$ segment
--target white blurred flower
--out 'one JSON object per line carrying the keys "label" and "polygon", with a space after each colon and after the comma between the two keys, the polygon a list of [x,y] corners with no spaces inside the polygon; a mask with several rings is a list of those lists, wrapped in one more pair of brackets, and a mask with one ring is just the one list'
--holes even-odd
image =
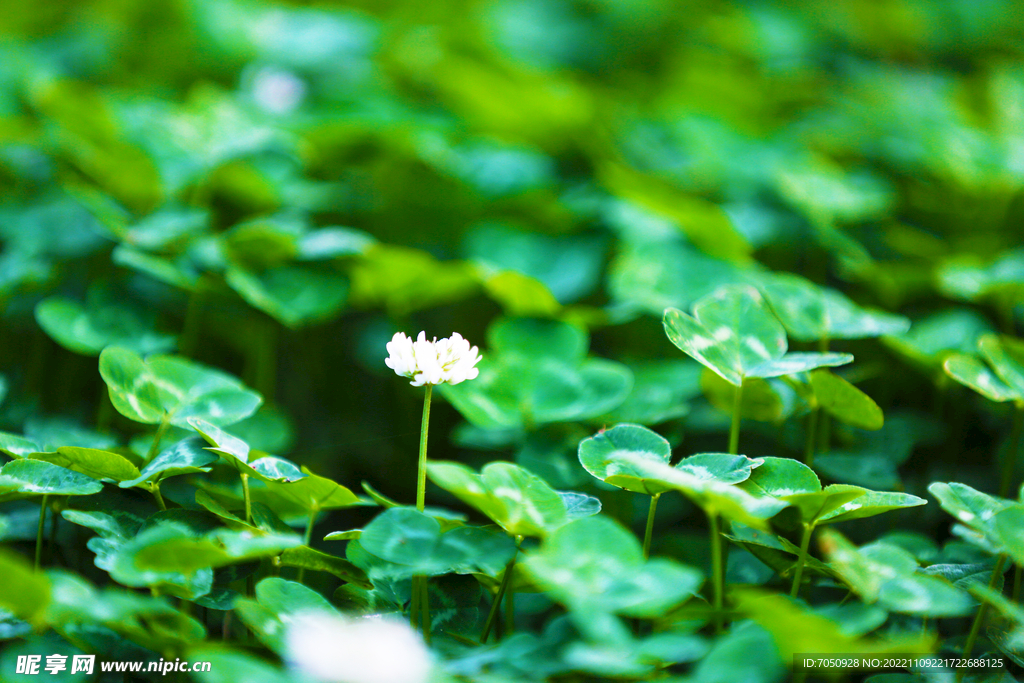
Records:
{"label": "white blurred flower", "polygon": [[391,341],[385,346],[390,356],[384,360],[386,365],[394,370],[397,375],[412,378],[412,386],[435,385],[443,383],[454,384],[477,377],[480,371],[475,367],[481,358],[477,347],[473,346],[458,333],[453,333],[451,337],[439,340],[427,341],[425,333],[421,331],[415,341],[401,332],[395,334]]}
{"label": "white blurred flower", "polygon": [[286,637],[287,658],[291,666],[324,683],[426,683],[430,675],[431,661],[429,652],[419,635],[404,622],[378,618],[362,618],[356,619],[322,613],[297,614],[289,626]]}
{"label": "white blurred flower", "polygon": [[263,67],[254,76],[252,86],[253,97],[258,106],[268,113],[280,115],[290,114],[298,108],[305,96],[307,88],[305,82],[291,72],[283,69],[272,67]]}

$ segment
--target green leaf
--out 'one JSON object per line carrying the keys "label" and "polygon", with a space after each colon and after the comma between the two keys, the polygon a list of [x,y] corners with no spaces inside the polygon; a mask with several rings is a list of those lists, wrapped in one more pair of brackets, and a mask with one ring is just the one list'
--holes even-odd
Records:
{"label": "green leaf", "polygon": [[527,572],[558,601],[584,613],[595,610],[637,617],[656,617],[693,596],[704,581],[700,571],[663,559],[644,561],[639,543],[633,535],[614,522],[604,517],[591,517],[569,523],[551,534],[540,547],[523,561]]}
{"label": "green leaf", "polygon": [[486,465],[479,475],[459,463],[431,462],[427,466],[428,477],[437,485],[483,513],[512,535],[543,536],[567,522],[568,516],[563,499],[543,479],[512,463],[494,462]]}
{"label": "green leaf", "polygon": [[9,462],[0,469],[0,498],[7,500],[38,495],[62,495],[75,496],[96,494],[104,487],[99,481],[80,473],[39,460],[23,459]]}
{"label": "green leaf", "polygon": [[883,492],[870,491],[844,504],[818,519],[818,525],[871,517],[889,511],[919,506],[927,504],[926,500],[910,494],[895,492]]}
{"label": "green leaf", "polygon": [[435,576],[454,572],[462,574],[479,572],[493,576],[499,574],[516,553],[515,544],[508,535],[476,527],[462,526],[443,532],[438,520],[410,508],[396,507],[384,511],[365,527],[360,537],[360,545],[368,552],[388,562],[403,566],[407,572],[405,576],[392,576],[396,578],[417,575]]}
{"label": "green leaf", "polygon": [[573,491],[557,491],[565,506],[567,515],[570,521],[572,521],[599,514],[602,508],[600,499],[586,494]]}
{"label": "green leaf", "polygon": [[992,401],[1001,402],[1024,399],[1016,390],[1006,384],[977,358],[963,354],[952,354],[943,362],[943,368],[948,376],[960,383],[976,391]]}
{"label": "green leaf", "polygon": [[[306,476],[298,480],[284,481],[272,480],[264,482],[262,486],[254,487],[251,492],[252,501],[265,503],[285,518],[300,514],[308,516],[322,510],[340,509],[365,504],[363,500],[356,496],[352,491],[328,478],[314,474],[303,466],[300,473]],[[264,462],[266,457],[255,462]]]}
{"label": "green leaf", "polygon": [[346,582],[368,589],[372,587],[364,572],[352,563],[342,558],[318,551],[307,546],[298,546],[286,550],[280,555],[279,562],[281,566],[288,566],[329,573]]}
{"label": "green leaf", "polygon": [[1007,336],[983,335],[978,339],[978,348],[981,354],[997,376],[1019,396],[1024,398],[1024,341]]}
{"label": "green leaf", "polygon": [[31,457],[36,460],[40,460],[84,474],[95,479],[109,479],[118,482],[135,479],[140,476],[140,471],[135,465],[123,456],[113,452],[98,449],[69,447],[59,447],[56,453],[34,453]]}
{"label": "green leaf", "polygon": [[933,617],[961,616],[970,613],[974,607],[974,601],[967,592],[938,577],[920,573],[915,559],[907,552],[895,546],[879,542],[858,549],[841,535],[831,529],[824,529],[819,537],[819,543],[829,563],[851,590],[868,604],[877,603],[889,611]]}
{"label": "green leaf", "polygon": [[274,318],[286,326],[295,329],[305,325],[327,321],[338,315],[346,303],[348,292],[348,282],[344,275],[331,270],[283,265],[266,269],[258,273],[236,267],[229,267],[225,273],[225,280],[245,301]]}
{"label": "green leaf", "polygon": [[671,447],[666,439],[641,425],[621,424],[580,442],[578,453],[579,461],[587,471],[598,479],[627,490],[654,495],[669,489],[665,485],[642,479],[633,467],[627,456],[655,461],[666,464],[671,460]]}
{"label": "green leaf", "polygon": [[724,286],[695,304],[693,317],[673,308],[666,308],[663,322],[666,334],[673,344],[735,386],[741,386],[745,377],[769,378],[801,372],[818,367],[841,365],[852,361],[850,354],[797,353],[786,355],[787,345],[784,327],[770,311],[761,294],[753,287],[740,285]]}
{"label": "green leaf", "polygon": [[1024,564],[1024,504],[1015,504],[1006,507],[994,514],[988,523],[992,530],[992,534],[998,541],[1001,551],[1005,553],[1019,566]]}
{"label": "green leaf", "polygon": [[73,352],[96,357],[106,346],[120,346],[142,354],[166,352],[174,348],[176,341],[175,337],[155,332],[147,322],[131,308],[111,303],[90,302],[88,310],[76,301],[59,297],[51,297],[40,302],[35,309],[36,320],[47,333],[62,346]]}
{"label": "green leaf", "polygon": [[727,484],[738,484],[748,479],[753,469],[759,467],[763,461],[759,459],[751,460],[745,456],[722,453],[705,453],[688,456],[675,465],[676,469],[703,480],[712,480]]}
{"label": "green leaf", "polygon": [[810,373],[810,380],[817,402],[822,408],[842,422],[865,430],[877,430],[883,428],[884,420],[882,411],[870,397],[845,380],[827,370],[819,369]]}
{"label": "green leaf", "polygon": [[986,494],[978,491],[967,485],[955,482],[949,483],[934,482],[928,486],[928,490],[938,501],[941,507],[960,522],[972,528],[984,529],[998,512],[1012,505],[1011,501]]}
{"label": "green leaf", "polygon": [[680,491],[709,515],[720,515],[731,521],[739,522],[758,529],[767,529],[767,521],[786,507],[786,503],[763,493],[753,495],[741,488],[712,479],[702,478],[660,462],[626,453],[619,456],[632,466],[638,478],[654,481],[668,489]]}
{"label": "green leaf", "polygon": [[938,368],[950,353],[955,352],[967,354],[974,353],[977,347],[977,340],[981,335],[992,331],[992,327],[986,318],[973,310],[955,308],[943,310],[925,318],[914,322],[911,329],[901,335],[888,336],[884,339],[885,343],[909,359],[927,368]]}
{"label": "green leaf", "polygon": [[0,607],[18,617],[36,626],[41,626],[44,620],[45,612],[51,600],[51,585],[45,574],[34,570],[29,562],[16,553],[5,548],[0,548],[0,573],[5,579],[0,583]]}
{"label": "green leaf", "polygon": [[688,359],[680,360],[656,361],[628,364],[633,376],[633,385],[630,393],[622,403],[600,418],[601,422],[606,424],[627,423],[648,425],[657,424],[686,415],[690,410],[688,401],[699,396],[701,390],[700,381],[702,366]]}
{"label": "green leaf", "polygon": [[211,445],[206,450],[219,454],[224,462],[243,475],[248,475],[268,484],[276,482],[291,482],[301,480],[307,476],[293,463],[286,459],[253,451],[246,442],[234,436],[217,426],[199,418],[189,418],[188,424]]}
{"label": "green leaf", "polygon": [[212,469],[211,465],[217,461],[218,457],[201,447],[202,443],[198,438],[188,438],[180,441],[158,455],[143,468],[136,479],[123,481],[118,485],[122,488],[126,488],[144,485],[149,482],[157,483],[168,477],[184,474],[203,472],[207,472]]}
{"label": "green leaf", "polygon": [[771,634],[784,660],[791,660],[799,653],[813,653],[826,656],[849,654],[880,656],[902,653],[929,654],[934,648],[933,638],[926,634],[897,636],[884,639],[871,639],[852,637],[843,632],[841,625],[830,619],[801,608],[796,602],[784,596],[753,589],[745,588],[732,590],[738,611],[751,619]]}
{"label": "green leaf", "polygon": [[561,309],[561,305],[546,286],[538,280],[527,275],[511,270],[505,270],[486,277],[483,281],[483,287],[489,297],[501,305],[506,314],[514,316],[527,316],[548,317],[556,315]]}
{"label": "green leaf", "polygon": [[795,460],[784,458],[765,457],[742,487],[752,493],[766,494],[796,508],[799,512],[801,521],[806,524],[815,524],[840,507],[868,493],[867,489],[847,485],[835,484],[822,488],[818,479],[811,469]]}
{"label": "green leaf", "polygon": [[203,419],[220,426],[240,421],[255,412],[262,401],[261,397],[230,375],[176,356],[152,356],[144,361],[139,355],[127,349],[108,347],[100,355],[100,373],[107,385],[112,403],[120,413],[133,420],[148,424],[155,424],[165,421],[177,427],[189,428],[188,418]]}

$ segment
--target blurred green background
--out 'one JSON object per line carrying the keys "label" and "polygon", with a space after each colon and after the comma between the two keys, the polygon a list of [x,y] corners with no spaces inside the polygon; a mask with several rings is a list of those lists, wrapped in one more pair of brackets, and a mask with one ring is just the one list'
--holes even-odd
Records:
{"label": "blurred green background", "polygon": [[[463,334],[489,355],[487,327],[502,315],[563,319],[590,331],[592,353],[630,366],[633,393],[613,408],[503,430],[471,425],[443,401],[435,408],[431,457],[478,463],[496,458],[515,459],[565,488],[593,486],[574,458],[577,442],[603,425],[626,420],[655,425],[688,453],[724,450],[728,416],[714,408],[715,387],[664,338],[660,316],[667,305],[684,309],[722,283],[761,282],[773,272],[788,271],[842,291],[858,303],[901,313],[915,321],[911,332],[893,339],[837,342],[831,346],[858,356],[850,378],[882,405],[891,425],[870,447],[884,453],[880,475],[832,463],[832,479],[916,491],[933,480],[985,481],[1006,416],[955,386],[933,395],[943,353],[974,350],[974,337],[990,328],[1014,332],[1024,274],[1021,240],[1024,168],[1024,18],[1011,0],[721,2],[505,0],[442,2],[267,3],[238,0],[3,0],[0,14],[0,371],[4,377],[0,429],[38,436],[78,434],[82,444],[129,442],[139,427],[113,414],[97,371],[96,354],[108,342],[183,354],[238,375],[267,397],[268,408],[240,429],[250,441],[354,487],[361,478],[402,501],[412,500],[421,394],[384,366],[384,344],[395,331]],[[748,455],[798,455],[803,443],[785,396],[771,399],[743,445]],[[629,521],[631,498],[603,491],[606,509]],[[864,434],[838,428],[835,446],[867,449]]]}

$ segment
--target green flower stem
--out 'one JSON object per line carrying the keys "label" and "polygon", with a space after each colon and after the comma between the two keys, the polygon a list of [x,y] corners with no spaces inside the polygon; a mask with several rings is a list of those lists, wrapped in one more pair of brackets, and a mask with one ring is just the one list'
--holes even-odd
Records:
{"label": "green flower stem", "polygon": [[[314,505],[311,511],[309,520],[306,527],[304,537],[303,544],[308,547],[311,542],[312,534],[316,519],[320,510]],[[297,581],[301,583],[304,577],[304,567],[300,567],[297,576]]]}
{"label": "green flower stem", "polygon": [[41,498],[40,511],[37,533],[35,552],[34,565],[35,570],[39,570],[41,566],[41,554],[43,542],[43,537],[46,509],[47,509],[48,495],[44,494]]}
{"label": "green flower stem", "polygon": [[[428,384],[425,391],[421,427],[418,464],[416,505],[418,511],[423,512],[425,508],[426,474],[428,437],[430,410],[433,386]],[[411,622],[414,628],[418,619],[422,616],[421,623],[425,640],[429,642],[430,617],[429,612],[429,599],[425,577],[415,576],[412,578],[411,597]]]}
{"label": "green flower stem", "polygon": [[653,531],[655,515],[660,493],[651,496],[643,546],[643,555],[644,559],[649,558],[649,554]]}
{"label": "green flower stem", "polygon": [[502,581],[496,594],[493,600],[492,605],[483,629],[480,639],[481,644],[485,643],[495,623],[498,612],[498,608],[501,603],[503,596],[510,586],[516,560],[515,555],[506,566]]}
{"label": "green flower stem", "polygon": [[428,384],[426,387],[422,417],[419,453],[417,492],[417,510],[423,512],[425,505],[426,473],[428,435],[430,408],[433,386]]}
{"label": "green flower stem", "polygon": [[410,625],[414,631],[418,630],[420,617],[420,594],[418,584],[418,576],[411,577],[410,592]]}
{"label": "green flower stem", "polygon": [[252,524],[251,499],[248,479],[250,475],[243,473],[240,476],[242,484],[245,510],[245,519],[247,524]]}
{"label": "green flower stem", "polygon": [[818,422],[819,408],[815,407],[809,412],[806,428],[804,459],[805,464],[809,467],[813,467],[815,448],[815,441],[817,434],[817,426]]}
{"label": "green flower stem", "polygon": [[1011,491],[1022,429],[1024,425],[1024,404],[1018,403],[1015,407],[1008,450],[1005,454],[1000,483],[999,496],[1006,497]]}
{"label": "green flower stem", "polygon": [[[988,604],[983,601],[978,609],[966,642],[963,652],[963,658],[969,658],[974,646],[982,624],[986,615]],[[998,558],[988,585],[989,589],[994,589],[998,579],[1002,574],[1002,569],[1006,559],[1006,554],[1000,554]],[[961,681],[966,668],[959,668],[957,676],[957,681]]]}
{"label": "green flower stem", "polygon": [[804,567],[807,561],[809,544],[815,525],[805,523],[800,548],[798,559],[790,594],[794,598],[798,597]]}
{"label": "green flower stem", "polygon": [[51,523],[49,531],[48,546],[48,562],[52,565],[56,565],[57,542],[58,524],[60,517],[58,508],[62,507],[60,502],[52,508],[50,519]]}
{"label": "green flower stem", "polygon": [[710,536],[712,568],[714,617],[715,632],[720,634],[723,630],[724,581],[722,540],[719,529],[719,521],[717,513],[708,513]]}
{"label": "green flower stem", "polygon": [[742,384],[735,388],[733,410],[729,438],[729,448],[728,452],[732,454],[738,454],[738,446],[741,418],[742,391],[743,389]]}

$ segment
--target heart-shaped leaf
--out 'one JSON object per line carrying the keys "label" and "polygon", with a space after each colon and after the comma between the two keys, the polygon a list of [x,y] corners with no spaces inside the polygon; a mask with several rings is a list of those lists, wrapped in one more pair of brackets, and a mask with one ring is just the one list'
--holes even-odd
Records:
{"label": "heart-shaped leaf", "polygon": [[39,460],[23,459],[9,462],[0,469],[0,499],[9,500],[39,495],[60,495],[75,496],[96,494],[104,487],[99,481],[83,474]]}
{"label": "heart-shaped leaf", "polygon": [[827,524],[869,517],[894,510],[920,506],[928,503],[925,499],[909,494],[898,492],[883,492],[870,491],[850,501],[822,516],[817,521],[818,525]]}
{"label": "heart-shaped leaf", "polygon": [[566,523],[569,518],[563,500],[545,481],[521,467],[510,463],[494,462],[486,465],[479,475],[462,464],[445,462],[430,462],[427,467],[428,476],[437,485],[483,513],[512,535],[543,536]]}
{"label": "heart-shaped leaf", "polygon": [[122,455],[109,451],[89,448],[67,447],[59,447],[55,453],[32,453],[32,459],[42,460],[58,466],[79,472],[95,479],[107,479],[119,482],[134,479],[140,476],[140,471],[134,464]]}
{"label": "heart-shaped leaf", "polygon": [[980,360],[975,357],[964,354],[952,354],[943,362],[943,368],[948,376],[979,393],[992,401],[1001,402],[1024,399],[1014,388],[1006,384]]}
{"label": "heart-shaped leaf", "polygon": [[178,427],[189,428],[189,418],[202,419],[221,426],[240,421],[256,411],[263,399],[258,394],[248,389],[236,379],[222,372],[176,356],[151,356],[145,361],[136,353],[125,348],[107,347],[100,355],[100,373],[107,385],[111,401],[118,412],[133,420],[148,424],[166,422]]}
{"label": "heart-shaped leaf", "polygon": [[920,573],[915,559],[909,553],[895,546],[879,542],[858,549],[841,535],[831,529],[825,529],[819,538],[820,545],[829,563],[847,585],[865,602],[871,604],[876,602],[889,611],[933,617],[961,616],[970,613],[974,607],[974,601],[968,593],[938,577]]}
{"label": "heart-shaped leaf", "polygon": [[745,377],[768,378],[801,372],[818,367],[842,365],[854,360],[847,354],[796,353],[786,356],[787,344],[784,327],[771,312],[760,293],[754,287],[737,285],[724,287],[695,303],[692,317],[674,308],[666,309],[663,322],[667,336],[673,344],[735,386],[741,386]]}
{"label": "heart-shaped leaf", "polygon": [[297,481],[307,476],[293,463],[286,459],[251,450],[246,442],[230,434],[216,425],[198,418],[190,418],[187,423],[211,445],[206,449],[221,456],[222,460],[241,474],[253,477],[267,483]]}
{"label": "heart-shaped leaf", "polygon": [[644,480],[631,464],[633,459],[650,460],[664,464],[670,463],[671,447],[668,441],[656,433],[640,425],[622,424],[601,432],[580,442],[578,453],[579,461],[587,471],[598,479],[627,490],[650,495],[656,495],[670,488],[656,482]]}
{"label": "heart-shaped leaf", "polygon": [[493,576],[499,574],[516,553],[515,544],[507,534],[469,526],[460,527],[444,532],[436,519],[411,508],[395,507],[384,511],[365,527],[359,541],[366,551],[386,561],[406,568],[406,576],[421,575],[435,576],[450,573],[485,573]]}
{"label": "heart-shaped leaf", "polygon": [[347,299],[348,282],[344,275],[329,269],[280,265],[257,272],[238,267],[229,267],[225,274],[225,281],[249,304],[266,313],[288,327],[293,328],[330,319],[341,311]]}
{"label": "heart-shaped leaf", "polygon": [[47,333],[63,347],[73,352],[90,356],[98,356],[106,346],[118,346],[143,354],[166,352],[174,348],[176,341],[175,337],[153,331],[151,322],[131,308],[114,303],[90,301],[88,308],[73,300],[60,297],[51,297],[40,302],[35,309],[36,320]]}
{"label": "heart-shaped leaf", "polygon": [[526,570],[538,584],[571,609],[587,612],[595,610],[637,617],[654,617],[691,597],[704,581],[699,571],[664,559],[644,560],[640,545],[634,536],[617,524],[604,517],[592,517],[571,522],[551,534],[524,562]]}
{"label": "heart-shaped leaf", "polygon": [[211,453],[202,447],[202,441],[194,437],[182,440],[160,453],[142,469],[137,478],[120,482],[119,486],[123,488],[133,487],[153,483],[157,483],[166,478],[177,475],[209,471],[218,459],[216,454]]}

